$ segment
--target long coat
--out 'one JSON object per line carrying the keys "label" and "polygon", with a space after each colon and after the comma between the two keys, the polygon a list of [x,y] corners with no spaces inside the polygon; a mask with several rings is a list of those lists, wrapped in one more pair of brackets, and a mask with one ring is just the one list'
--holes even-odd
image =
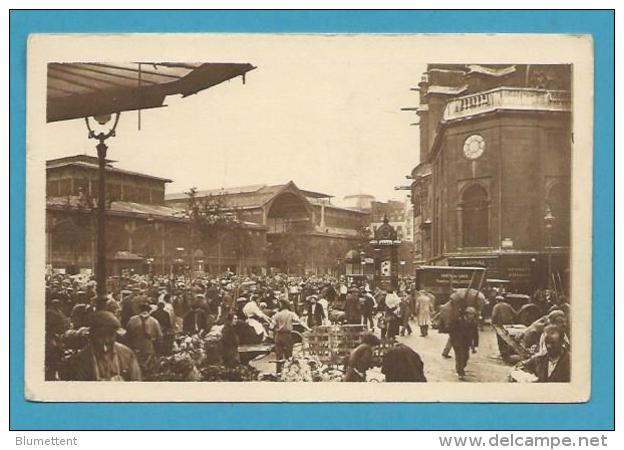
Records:
{"label": "long coat", "polygon": [[361,321],[361,314],[358,299],[352,292],[346,296],[345,309],[344,308],[346,323],[353,324],[359,324]]}
{"label": "long coat", "polygon": [[434,310],[434,299],[433,295],[424,292],[420,292],[416,294],[416,308],[415,312],[419,326],[427,326],[431,325],[431,321]]}

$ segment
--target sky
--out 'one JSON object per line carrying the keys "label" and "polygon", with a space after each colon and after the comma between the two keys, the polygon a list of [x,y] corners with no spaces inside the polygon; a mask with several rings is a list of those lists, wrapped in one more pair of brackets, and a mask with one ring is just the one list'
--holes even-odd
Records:
{"label": "sky", "polygon": [[[324,36],[269,37],[247,35],[230,39],[214,38],[205,55],[205,62],[249,62],[258,68],[247,74],[246,85],[238,78],[185,98],[168,98],[166,108],[143,111],[140,132],[136,112],[122,113],[115,137],[108,140],[108,156],[117,167],[172,179],[166,193],[182,192],[194,186],[201,190],[257,184],[278,184],[293,180],[300,188],[332,194],[338,204],[345,195],[367,193],[382,201],[405,198],[407,191],[395,191],[393,186],[409,184],[405,177],[418,162],[418,127],[409,125],[418,120],[413,112],[403,112],[400,108],[418,105],[418,93],[409,89],[416,86],[427,62],[420,59],[417,47],[392,37]],[[95,140],[88,140],[83,120],[45,124],[47,134],[54,135],[46,152],[47,158],[79,154],[95,155]],[[182,51],[176,62],[188,61]]]}

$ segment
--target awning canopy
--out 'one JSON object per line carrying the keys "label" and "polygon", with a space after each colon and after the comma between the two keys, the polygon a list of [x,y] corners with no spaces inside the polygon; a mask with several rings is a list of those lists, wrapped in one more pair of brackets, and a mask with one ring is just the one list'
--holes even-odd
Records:
{"label": "awning canopy", "polygon": [[51,122],[111,114],[118,112],[153,108],[162,106],[166,96],[179,94],[185,97],[239,76],[243,77],[255,67],[248,63],[63,63],[49,63],[47,74],[47,122]]}

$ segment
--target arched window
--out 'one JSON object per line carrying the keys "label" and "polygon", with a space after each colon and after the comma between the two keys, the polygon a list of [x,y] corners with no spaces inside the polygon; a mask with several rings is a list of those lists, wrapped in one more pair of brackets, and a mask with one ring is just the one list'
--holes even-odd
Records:
{"label": "arched window", "polygon": [[563,183],[557,183],[551,187],[546,200],[547,206],[554,217],[551,235],[551,245],[554,247],[565,247],[569,246],[570,238],[570,189],[568,185]]}
{"label": "arched window", "polygon": [[463,247],[487,247],[489,244],[489,230],[487,193],[484,188],[478,185],[473,185],[464,191],[462,198],[462,227]]}

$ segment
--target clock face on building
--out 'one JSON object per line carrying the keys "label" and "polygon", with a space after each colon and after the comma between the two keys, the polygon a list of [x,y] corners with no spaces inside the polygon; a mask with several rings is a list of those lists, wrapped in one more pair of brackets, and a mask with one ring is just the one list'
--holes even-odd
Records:
{"label": "clock face on building", "polygon": [[382,240],[383,239],[391,239],[392,237],[392,230],[388,228],[382,228],[379,233]]}
{"label": "clock face on building", "polygon": [[471,135],[465,140],[463,148],[463,152],[465,157],[472,160],[479,158],[483,153],[485,149],[485,141],[483,137],[479,135]]}

